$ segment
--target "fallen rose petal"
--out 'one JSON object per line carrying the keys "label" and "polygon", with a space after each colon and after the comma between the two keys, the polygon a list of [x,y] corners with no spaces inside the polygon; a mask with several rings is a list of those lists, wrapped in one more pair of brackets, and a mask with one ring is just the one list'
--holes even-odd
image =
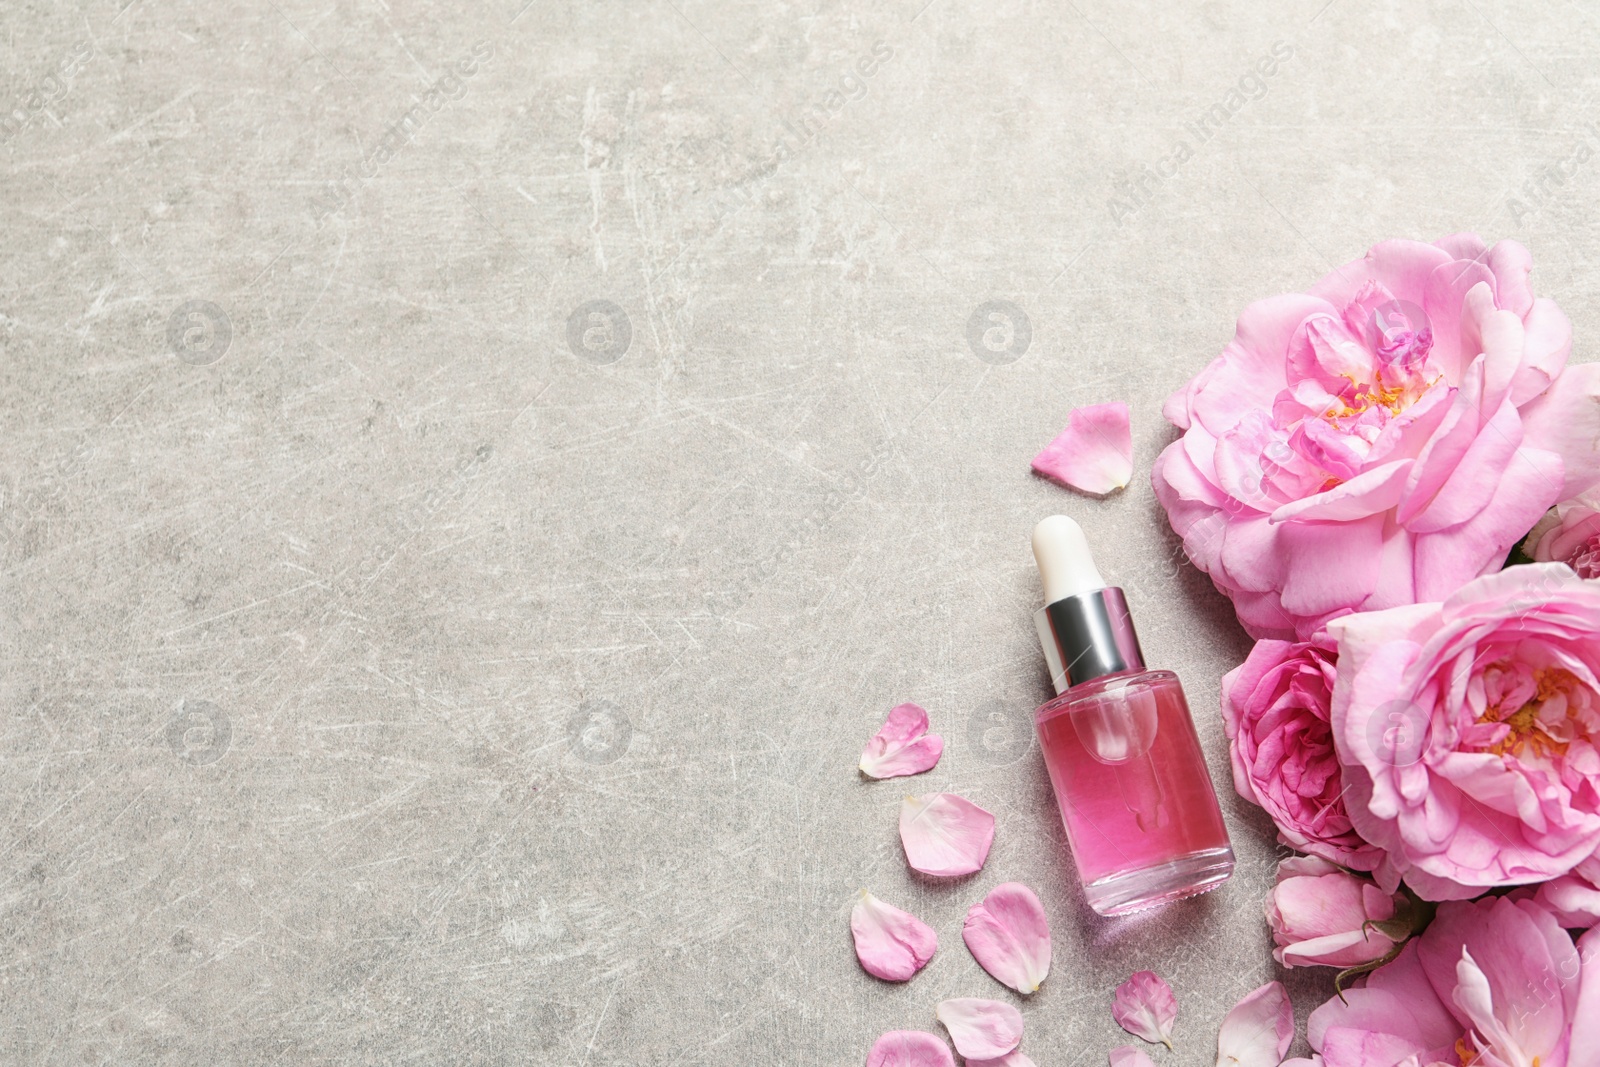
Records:
{"label": "fallen rose petal", "polygon": [[943,744],[941,736],[927,734],[929,722],[926,710],[913,703],[904,703],[892,708],[884,725],[869,741],[863,750],[859,766],[861,771],[869,777],[879,779],[918,774],[931,769],[937,764],[942,753]]}
{"label": "fallen rose petal", "polygon": [[1111,1049],[1108,1056],[1111,1067],[1154,1067],[1154,1063],[1145,1052],[1131,1045],[1125,1045]]}
{"label": "fallen rose petal", "polygon": [[1126,486],[1132,477],[1132,443],[1129,407],[1120,401],[1077,408],[1070,412],[1068,424],[1032,461],[1032,470],[1080,491],[1097,495],[1103,495]]}
{"label": "fallen rose petal", "polygon": [[954,1060],[948,1046],[934,1034],[920,1031],[891,1031],[880,1036],[869,1051],[865,1067],[955,1067]]}
{"label": "fallen rose petal", "polygon": [[1175,996],[1170,986],[1154,972],[1146,970],[1134,973],[1114,991],[1112,1014],[1116,1022],[1126,1031],[1149,1042],[1165,1044],[1172,1048],[1171,1035],[1178,1009]]}
{"label": "fallen rose petal", "polygon": [[937,947],[936,933],[915,916],[886,903],[862,888],[859,900],[853,908],[850,921],[857,956],[863,968],[870,974],[887,981],[907,981],[933,957]]}
{"label": "fallen rose petal", "polygon": [[1015,1050],[999,1058],[982,1060],[978,1059],[965,1059],[965,1067],[1036,1067],[1033,1061],[1019,1050]]}
{"label": "fallen rose petal", "polygon": [[995,979],[1023,994],[1034,993],[1048,974],[1051,960],[1051,941],[1047,918],[1038,897],[1026,886],[1015,882],[996,886],[984,899],[970,908],[963,926],[963,939],[977,962]]}
{"label": "fallen rose petal", "polygon": [[909,866],[922,873],[942,877],[953,877],[972,873],[982,869],[992,843],[995,823],[993,815],[964,798],[954,794],[936,793],[918,797],[906,796],[901,807],[899,831]]}
{"label": "fallen rose petal", "polygon": [[1284,987],[1280,982],[1272,981],[1248,993],[1224,1018],[1219,1031],[1216,1067],[1279,1067],[1292,1041],[1294,1033],[1293,1010]]}
{"label": "fallen rose petal", "polygon": [[1023,1032],[1023,1020],[1020,1012],[1009,1004],[980,998],[956,998],[940,1002],[936,1009],[936,1016],[949,1032],[956,1049],[966,1060],[991,1060],[1000,1058],[1012,1052],[1020,1042]]}

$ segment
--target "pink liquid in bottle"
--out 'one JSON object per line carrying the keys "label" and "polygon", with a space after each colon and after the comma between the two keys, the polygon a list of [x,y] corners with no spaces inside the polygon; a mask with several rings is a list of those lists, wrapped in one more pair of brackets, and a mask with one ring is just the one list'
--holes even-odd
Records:
{"label": "pink liquid in bottle", "polygon": [[1077,870],[1091,908],[1103,915],[1123,914],[1210,890],[1228,878],[1235,864],[1231,846],[1181,685],[1172,672],[1146,670],[1121,590],[1106,586],[1096,570],[1081,531],[1072,520],[1057,515],[1041,523],[1034,533],[1034,549],[1045,585],[1047,606],[1035,616],[1058,696],[1037,709],[1036,727]]}

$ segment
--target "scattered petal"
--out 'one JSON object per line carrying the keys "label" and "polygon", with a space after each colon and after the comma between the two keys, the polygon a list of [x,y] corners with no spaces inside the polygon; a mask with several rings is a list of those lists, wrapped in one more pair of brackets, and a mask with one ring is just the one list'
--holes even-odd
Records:
{"label": "scattered petal", "polygon": [[1131,1045],[1125,1045],[1111,1049],[1108,1055],[1110,1067],[1156,1067],[1150,1057],[1143,1051]]}
{"label": "scattered petal", "polygon": [[934,768],[942,753],[943,744],[941,736],[928,734],[929,721],[926,711],[915,703],[903,703],[892,709],[883,727],[869,740],[862,753],[859,769],[870,778],[879,779],[918,774]]}
{"label": "scattered petal", "polygon": [[965,1059],[965,1067],[1036,1067],[1033,1061],[1019,1050],[1014,1050],[1004,1056],[994,1059],[983,1060],[977,1059]]}
{"label": "scattered petal", "polygon": [[1272,981],[1247,994],[1224,1018],[1219,1033],[1216,1067],[1279,1067],[1292,1041],[1294,1033],[1293,1009],[1284,987],[1280,982]]}
{"label": "scattered petal", "polygon": [[1077,408],[1070,412],[1068,424],[1032,461],[1033,471],[1083,492],[1103,495],[1126,486],[1132,477],[1132,443],[1129,407],[1119,401]]}
{"label": "scattered petal", "polygon": [[882,901],[863,888],[859,900],[852,910],[850,922],[858,960],[868,973],[888,981],[906,981],[916,974],[933,956],[937,948],[936,933],[918,918]]}
{"label": "scattered petal", "polygon": [[936,1009],[936,1016],[949,1032],[957,1051],[968,1060],[991,1060],[1001,1058],[1012,1052],[1020,1042],[1023,1031],[1023,1018],[1015,1007],[998,1001],[976,998],[956,998],[940,1002]]}
{"label": "scattered petal", "polygon": [[955,1067],[954,1060],[948,1046],[934,1034],[920,1031],[891,1031],[880,1036],[869,1051],[865,1067]]}
{"label": "scattered petal", "polygon": [[963,939],[977,962],[995,979],[1023,994],[1034,993],[1048,974],[1051,961],[1051,939],[1047,919],[1039,899],[1027,886],[1013,882],[996,886],[984,899],[970,908],[963,927]]}
{"label": "scattered petal", "polygon": [[899,829],[904,851],[910,866],[921,873],[943,877],[966,875],[982,869],[992,843],[995,823],[993,815],[962,797],[947,793],[935,793],[917,797],[906,796],[901,807]]}
{"label": "scattered petal", "polygon": [[1115,990],[1112,1008],[1112,1016],[1124,1030],[1149,1042],[1160,1043],[1172,1047],[1171,1035],[1178,1008],[1175,996],[1170,986],[1154,972],[1146,970],[1134,973]]}

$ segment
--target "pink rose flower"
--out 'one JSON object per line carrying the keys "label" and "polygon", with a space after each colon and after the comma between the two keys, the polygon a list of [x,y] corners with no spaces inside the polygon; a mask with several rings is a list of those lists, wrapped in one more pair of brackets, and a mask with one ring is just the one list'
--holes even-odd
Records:
{"label": "pink rose flower", "polygon": [[1600,583],[1586,582],[1561,563],[1520,565],[1470,582],[1447,600],[1343,617],[1329,624],[1340,658],[1331,711],[1335,743],[1342,764],[1347,810],[1358,834],[1387,853],[1373,874],[1390,891],[1402,879],[1427,900],[1466,899],[1493,887],[1541,882],[1566,873],[1596,850],[1600,831]]}
{"label": "pink rose flower", "polygon": [[1279,863],[1275,886],[1266,900],[1266,913],[1276,946],[1273,957],[1285,967],[1324,966],[1350,968],[1382,959],[1405,937],[1393,937],[1372,924],[1388,923],[1396,917],[1397,906],[1405,903],[1404,897],[1383,892],[1376,884],[1318,857],[1293,857]]}
{"label": "pink rose flower", "polygon": [[1551,300],[1534,298],[1527,284],[1531,261],[1525,248],[1506,240],[1487,250],[1477,236],[1462,233],[1431,244],[1390,240],[1324,278],[1307,293],[1278,296],[1251,304],[1240,317],[1235,338],[1211,364],[1168,400],[1163,413],[1185,433],[1162,453],[1152,473],[1154,488],[1189,557],[1232,602],[1245,629],[1254,637],[1307,639],[1338,615],[1444,598],[1466,581],[1497,568],[1511,547],[1553,505],[1600,483],[1600,363],[1565,369],[1571,345],[1571,324]]}
{"label": "pink rose flower", "polygon": [[1600,856],[1592,854],[1566,874],[1544,882],[1520,888],[1507,895],[1512,899],[1532,899],[1554,915],[1562,927],[1569,929],[1589,929],[1600,924]]}
{"label": "pink rose flower", "polygon": [[1363,841],[1354,831],[1345,808],[1341,770],[1333,745],[1329,707],[1336,674],[1333,642],[1323,634],[1311,641],[1295,643],[1267,639],[1257,642],[1245,661],[1222,679],[1222,710],[1229,743],[1235,788],[1241,797],[1264,808],[1278,827],[1280,841],[1291,847],[1358,870],[1371,870],[1381,861],[1382,852]]}
{"label": "pink rose flower", "polygon": [[1483,1067],[1567,1067],[1590,1062],[1600,1045],[1600,1014],[1593,1009],[1600,992],[1600,951],[1592,931],[1575,945],[1550,914],[1533,902],[1489,899],[1444,904],[1429,927],[1395,958],[1314,1011],[1308,1022],[1308,1039],[1326,1067],[1392,1067],[1423,1064],[1474,1064]]}
{"label": "pink rose flower", "polygon": [[1536,527],[1537,540],[1530,536],[1533,545],[1530,555],[1535,561],[1566,563],[1583,579],[1600,579],[1600,510],[1586,504],[1577,502],[1560,506],[1553,514],[1554,520],[1542,532]]}

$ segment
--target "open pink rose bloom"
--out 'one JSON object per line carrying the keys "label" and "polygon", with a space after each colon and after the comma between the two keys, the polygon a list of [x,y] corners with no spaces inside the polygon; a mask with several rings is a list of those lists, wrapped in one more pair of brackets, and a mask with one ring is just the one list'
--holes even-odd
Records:
{"label": "open pink rose bloom", "polygon": [[1235,788],[1239,795],[1269,812],[1284,844],[1357,870],[1370,870],[1380,862],[1383,853],[1356,835],[1346,809],[1342,777],[1333,741],[1329,710],[1336,677],[1334,643],[1324,635],[1308,642],[1258,641],[1245,661],[1222,679],[1222,713],[1229,742]]}
{"label": "open pink rose bloom", "polygon": [[1408,943],[1398,957],[1311,1014],[1307,1035],[1319,1061],[1295,1060],[1292,1065],[1319,1063],[1324,1067],[1395,1067],[1399,1065],[1470,1064],[1480,1067],[1570,1067],[1594,1063],[1600,1052],[1600,949],[1592,932],[1574,944],[1553,916],[1533,902],[1490,897],[1480,901],[1446,903],[1420,937]]}
{"label": "open pink rose bloom", "polygon": [[1306,292],[1252,303],[1240,316],[1235,338],[1208,367],[1168,400],[1163,413],[1185,433],[1159,457],[1152,475],[1155,490],[1190,558],[1228,596],[1251,636],[1306,640],[1339,614],[1444,599],[1466,581],[1498,567],[1508,551],[1550,507],[1600,484],[1600,363],[1565,368],[1571,346],[1571,323],[1552,301],[1532,296],[1527,249],[1507,240],[1487,249],[1475,235],[1461,233],[1430,244],[1400,240],[1379,243],[1363,258],[1340,267]]}
{"label": "open pink rose bloom", "polygon": [[1519,565],[1468,583],[1440,604],[1422,604],[1348,616],[1329,624],[1339,649],[1339,675],[1331,708],[1351,819],[1361,836],[1387,853],[1373,875],[1389,891],[1402,879],[1427,900],[1466,899],[1494,887],[1539,882],[1569,873],[1600,846],[1600,600],[1600,583],[1582,580],[1563,564]]}
{"label": "open pink rose bloom", "polygon": [[1600,508],[1574,502],[1559,507],[1557,521],[1546,530],[1542,531],[1531,552],[1532,559],[1541,562],[1559,562],[1567,564],[1583,579],[1600,579]]}
{"label": "open pink rose bloom", "polygon": [[[1600,856],[1592,854],[1569,873],[1538,885],[1534,893],[1535,899],[1554,914],[1562,926],[1569,929],[1589,929],[1600,923]],[[1525,894],[1529,890],[1518,890]]]}

